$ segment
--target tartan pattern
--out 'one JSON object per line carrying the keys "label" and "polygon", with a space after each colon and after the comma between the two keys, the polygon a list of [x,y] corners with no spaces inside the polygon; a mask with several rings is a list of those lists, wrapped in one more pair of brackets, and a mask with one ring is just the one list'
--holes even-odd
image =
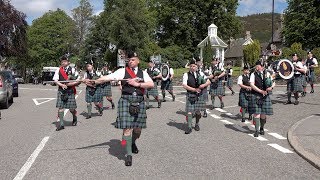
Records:
{"label": "tartan pattern", "polygon": [[57,97],[56,106],[57,108],[66,109],[76,109],[77,107],[75,96],[73,92],[72,93],[68,95],[68,100],[67,102],[63,102],[61,98],[61,94],[63,94],[59,91],[58,90]]}
{"label": "tartan pattern", "polygon": [[202,90],[202,92],[204,97],[204,101],[207,102],[209,101],[208,95],[208,91],[207,86],[206,88]]}
{"label": "tartan pattern", "polygon": [[[241,89],[239,95],[239,100],[238,104],[240,107],[247,108],[249,106],[249,102],[251,94],[250,92],[243,92]],[[247,99],[246,97],[247,95]]]}
{"label": "tartan pattern", "polygon": [[96,102],[101,102],[103,101],[102,88],[99,86],[97,86],[95,92],[95,93],[92,97],[89,93],[89,87],[86,88],[86,93],[85,100],[87,103]]}
{"label": "tartan pattern", "polygon": [[315,72],[313,71],[309,73],[311,74],[310,75],[308,83],[313,84],[314,83],[316,79],[315,76]]}
{"label": "tartan pattern", "polygon": [[154,87],[150,89],[149,90],[148,88],[146,94],[147,92],[149,96],[158,96],[158,93],[157,84],[158,83],[154,82]]}
{"label": "tartan pattern", "polygon": [[[147,120],[146,108],[143,96],[123,95],[122,95],[118,102],[118,108],[117,117],[115,125],[116,128],[121,129],[125,129],[130,128],[128,129],[137,128],[146,128],[146,118]],[[138,116],[131,116],[129,112],[129,110],[130,102],[135,103],[139,102],[139,106],[140,110]]]}
{"label": "tartan pattern", "polygon": [[199,99],[193,104],[191,104],[189,100],[188,99],[188,98],[190,94],[188,92],[186,95],[186,105],[185,110],[187,113],[192,112],[190,113],[195,113],[197,111],[201,111],[205,110],[205,105],[206,105],[205,101],[204,94],[199,95]]}
{"label": "tartan pattern", "polygon": [[173,90],[172,80],[171,82],[171,80],[167,80],[165,81],[161,81],[161,90]]}
{"label": "tartan pattern", "polygon": [[233,86],[233,82],[232,77],[228,77],[226,84],[227,87],[232,87]]}
{"label": "tartan pattern", "polygon": [[250,99],[249,100],[249,106],[248,111],[249,109],[249,114],[258,114],[273,115],[273,111],[271,99],[270,99],[269,95],[266,96],[264,101],[262,105],[258,105],[257,102],[258,98],[262,98],[262,95],[252,94]]}
{"label": "tartan pattern", "polygon": [[302,86],[304,87],[308,86],[307,85],[306,75],[304,73],[302,76]]}
{"label": "tartan pattern", "polygon": [[101,88],[101,93],[104,98],[104,96],[111,97],[112,97],[111,83],[107,83],[104,87]]}
{"label": "tartan pattern", "polygon": [[[223,85],[223,79],[221,78],[217,81],[219,82],[212,82],[210,86],[210,93],[216,96],[221,96],[225,95],[225,89]],[[212,86],[216,83],[218,84],[217,88],[215,88]]]}
{"label": "tartan pattern", "polygon": [[303,92],[303,76],[299,76],[301,77],[295,77],[287,81],[287,91],[290,92]]}

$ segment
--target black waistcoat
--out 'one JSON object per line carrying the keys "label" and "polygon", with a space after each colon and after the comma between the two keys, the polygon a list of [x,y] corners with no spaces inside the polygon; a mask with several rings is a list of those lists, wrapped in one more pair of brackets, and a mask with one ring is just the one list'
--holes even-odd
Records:
{"label": "black waistcoat", "polygon": [[[198,88],[199,86],[197,80],[193,74],[192,74],[189,70],[188,75],[187,85],[194,88]],[[188,93],[196,93],[194,92],[188,91]]]}
{"label": "black waistcoat", "polygon": [[[72,74],[72,68],[69,66],[66,71],[67,76],[69,76],[69,78]],[[59,81],[65,81],[69,79],[64,79],[64,78],[61,73],[59,68]],[[59,85],[59,89],[57,90],[62,91],[63,90]],[[68,86],[67,90],[72,90],[72,88]]]}
{"label": "black waistcoat", "polygon": [[[121,82],[122,88],[122,95],[132,95],[134,91],[135,92],[137,93],[137,96],[143,96],[143,92],[142,88],[140,88],[129,85],[127,81],[123,81]],[[139,69],[138,70],[138,71],[136,75],[137,77],[142,79],[141,83],[142,82],[144,82],[143,73],[143,71]],[[132,78],[127,71],[128,70],[125,70],[125,74],[124,79],[128,79]]]}
{"label": "black waistcoat", "polygon": [[313,58],[309,59],[307,59],[306,64],[309,68],[311,70],[309,71],[314,71],[314,68],[309,66],[316,64],[313,62]]}

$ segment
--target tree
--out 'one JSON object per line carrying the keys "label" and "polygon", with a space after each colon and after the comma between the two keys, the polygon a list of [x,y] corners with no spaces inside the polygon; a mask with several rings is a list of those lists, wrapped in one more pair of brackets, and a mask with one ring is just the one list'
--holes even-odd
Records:
{"label": "tree", "polygon": [[213,58],[213,48],[212,50],[210,39],[208,39],[208,41],[206,45],[203,50],[203,61],[205,65],[210,65],[211,62]]}
{"label": "tree", "polygon": [[72,10],[72,16],[75,22],[76,29],[75,31],[76,47],[78,51],[77,55],[80,55],[80,52],[82,49],[83,48],[85,39],[91,25],[92,18],[93,12],[93,7],[88,0],[80,0],[80,5]]}
{"label": "tree", "polygon": [[29,49],[29,53],[34,63],[28,65],[32,67],[55,66],[59,66],[59,58],[69,52],[73,53],[74,49],[71,45],[75,43],[74,35],[74,31],[75,27],[74,22],[63,10],[58,9],[55,11],[50,11],[46,13],[41,17],[33,21],[32,26],[28,29]]}
{"label": "tree", "polygon": [[319,13],[320,5],[319,0],[311,0],[307,1],[303,0],[287,0],[288,4],[288,7],[285,12],[284,25],[285,25],[282,33],[285,38],[285,44],[290,47],[294,42],[298,42],[302,43],[303,49],[312,49],[316,47],[320,44],[320,11]]}
{"label": "tree", "polygon": [[261,47],[259,42],[258,40],[254,40],[253,43],[252,43],[248,45],[244,46],[243,52],[244,56],[244,61],[245,63],[249,63],[251,67],[255,62],[259,59],[261,51]]}
{"label": "tree", "polygon": [[27,42],[26,33],[27,23],[25,20],[25,14],[16,10],[10,3],[10,1],[6,0],[0,0],[0,58],[3,56],[25,56],[27,52],[27,48],[26,44]]}

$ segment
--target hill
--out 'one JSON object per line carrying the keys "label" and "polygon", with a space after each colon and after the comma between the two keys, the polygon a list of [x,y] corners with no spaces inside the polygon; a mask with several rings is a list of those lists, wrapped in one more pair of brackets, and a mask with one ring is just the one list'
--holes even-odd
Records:
{"label": "hill", "polygon": [[[244,36],[246,31],[250,31],[252,36],[252,39],[257,39],[262,43],[267,42],[271,39],[272,23],[272,14],[270,13],[263,13],[261,14],[255,14],[242,17],[239,17],[243,24],[244,30],[243,34]],[[280,26],[280,14],[275,13],[274,16],[274,30],[277,30]]]}

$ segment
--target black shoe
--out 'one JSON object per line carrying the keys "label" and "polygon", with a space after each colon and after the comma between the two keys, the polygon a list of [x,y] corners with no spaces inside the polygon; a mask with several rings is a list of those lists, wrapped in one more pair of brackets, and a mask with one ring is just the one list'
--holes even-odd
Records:
{"label": "black shoe", "polygon": [[139,151],[135,143],[132,143],[132,153],[137,154],[138,154]]}
{"label": "black shoe", "polygon": [[162,102],[166,102],[165,98],[164,100],[163,98]]}
{"label": "black shoe", "polygon": [[186,130],[185,133],[186,134],[190,134],[192,132],[192,128],[188,128],[187,132]]}
{"label": "black shoe", "polygon": [[210,109],[213,110],[215,108],[213,104]]}
{"label": "black shoe", "polygon": [[302,92],[301,96],[304,97],[306,96],[306,92]]}
{"label": "black shoe", "polygon": [[125,162],[125,166],[132,166],[132,156],[130,155],[129,154],[126,158]]}
{"label": "black shoe", "polygon": [[291,104],[293,103],[290,101],[286,101],[284,104],[284,105]]}
{"label": "black shoe", "polygon": [[56,131],[60,131],[60,130],[64,129],[64,126],[60,126],[58,127],[57,127]]}
{"label": "black shoe", "polygon": [[175,101],[175,95],[173,95],[172,100],[173,101]]}
{"label": "black shoe", "polygon": [[150,106],[146,106],[146,109],[150,109]]}
{"label": "black shoe", "polygon": [[112,105],[112,109],[115,109],[115,106],[113,102]]}
{"label": "black shoe", "polygon": [[89,115],[85,118],[88,119],[92,118],[91,117],[91,115]]}
{"label": "black shoe", "polygon": [[246,119],[242,118],[241,122],[245,122],[245,120]]}
{"label": "black shoe", "polygon": [[77,124],[77,117],[76,117],[73,119],[72,126],[76,126]]}
{"label": "black shoe", "polygon": [[259,132],[257,131],[255,131],[254,136],[254,137],[258,137],[259,136]]}
{"label": "black shoe", "polygon": [[196,130],[194,131],[200,131],[200,128],[198,124],[196,124],[194,129]]}
{"label": "black shoe", "polygon": [[221,103],[221,109],[225,108],[224,107],[224,103],[222,101]]}
{"label": "black shoe", "polygon": [[249,119],[249,121],[252,120],[252,115],[249,115],[248,121]]}
{"label": "black shoe", "polygon": [[299,101],[297,99],[294,103],[294,105],[298,105],[299,103]]}
{"label": "black shoe", "polygon": [[158,108],[161,108],[161,101],[158,101]]}
{"label": "black shoe", "polygon": [[266,134],[265,133],[263,128],[260,128],[260,134],[262,135]]}
{"label": "black shoe", "polygon": [[99,108],[99,114],[97,115],[102,116],[103,114],[103,109],[101,108]]}
{"label": "black shoe", "polygon": [[207,117],[207,113],[208,112],[204,111],[203,116],[205,119]]}
{"label": "black shoe", "polygon": [[232,95],[236,94],[234,93],[236,92],[232,91]]}
{"label": "black shoe", "polygon": [[310,92],[310,93],[314,93],[314,89],[313,88]]}

